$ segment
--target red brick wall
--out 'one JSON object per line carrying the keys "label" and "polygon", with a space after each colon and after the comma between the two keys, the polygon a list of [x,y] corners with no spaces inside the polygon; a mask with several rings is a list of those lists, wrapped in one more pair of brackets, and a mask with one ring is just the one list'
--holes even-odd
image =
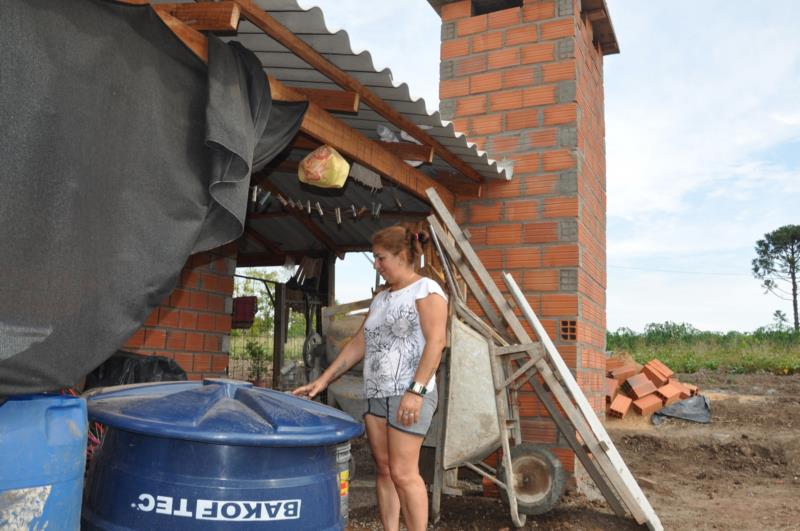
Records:
{"label": "red brick wall", "polygon": [[236,260],[236,245],[228,245],[222,248],[191,256],[182,271],[178,285],[168,297],[150,314],[143,327],[133,334],[122,348],[126,350],[152,355],[156,354],[175,359],[187,373],[190,379],[224,376],[228,363],[228,350],[231,327],[232,298]]}
{"label": "red brick wall", "polygon": [[577,104],[580,110],[577,126],[577,144],[580,161],[578,169],[578,192],[581,202],[581,212],[578,221],[578,239],[581,250],[581,267],[578,272],[578,291],[582,307],[579,319],[579,347],[581,355],[581,363],[578,380],[596,411],[604,411],[604,394],[606,311],[606,175],[603,74],[603,56],[601,50],[593,44],[592,25],[584,19],[577,26],[576,44]]}
{"label": "red brick wall", "polygon": [[[604,411],[605,283],[605,164],[602,69],[602,54],[592,43],[591,25],[580,17],[580,0],[524,0],[524,6],[473,17],[469,0],[464,0],[442,6],[440,109],[444,119],[452,120],[456,128],[496,159],[508,158],[515,162],[512,181],[490,181],[485,185],[482,199],[457,198],[456,218],[471,232],[471,243],[502,290],[506,290],[499,274],[505,269],[513,274],[596,411]],[[549,445],[571,474],[576,460],[533,392],[523,392],[520,399],[523,439]],[[577,323],[577,338],[565,340],[559,332],[562,320]]]}

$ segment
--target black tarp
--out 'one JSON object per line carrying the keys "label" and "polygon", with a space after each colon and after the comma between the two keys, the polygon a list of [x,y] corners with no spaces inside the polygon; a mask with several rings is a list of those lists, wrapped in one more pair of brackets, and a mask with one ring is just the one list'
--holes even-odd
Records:
{"label": "black tarp", "polygon": [[165,26],[149,6],[130,6],[102,0],[1,0],[0,9],[0,233],[0,395],[31,393],[72,385],[116,351],[173,288],[189,255],[230,242],[242,233],[250,172],[265,164],[291,141],[304,115],[306,104],[273,102],[259,61],[245,48],[209,37],[209,65],[205,65]]}
{"label": "black tarp", "polygon": [[696,395],[667,406],[656,412],[651,417],[651,422],[655,425],[659,425],[668,417],[681,419],[701,423],[710,423],[711,419],[711,414],[710,403],[706,396]]}
{"label": "black tarp", "polygon": [[187,381],[187,374],[175,360],[163,356],[153,355],[142,355],[132,352],[119,350],[86,376],[84,391],[98,387],[122,385],[141,383],[176,381]]}

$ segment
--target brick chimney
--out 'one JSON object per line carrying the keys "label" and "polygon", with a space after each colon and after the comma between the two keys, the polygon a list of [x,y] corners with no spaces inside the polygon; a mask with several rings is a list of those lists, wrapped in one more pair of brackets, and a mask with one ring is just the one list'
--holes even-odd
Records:
{"label": "brick chimney", "polygon": [[[506,290],[499,273],[505,269],[514,275],[597,413],[603,416],[605,387],[606,275],[606,180],[604,130],[603,54],[618,52],[604,0],[463,0],[450,2],[430,0],[442,17],[440,85],[441,115],[492,157],[515,162],[511,181],[488,181],[479,200],[459,198],[456,217],[471,232],[471,243],[502,290]],[[571,476],[576,469],[576,459],[531,389],[520,394],[523,439],[549,446]]]}

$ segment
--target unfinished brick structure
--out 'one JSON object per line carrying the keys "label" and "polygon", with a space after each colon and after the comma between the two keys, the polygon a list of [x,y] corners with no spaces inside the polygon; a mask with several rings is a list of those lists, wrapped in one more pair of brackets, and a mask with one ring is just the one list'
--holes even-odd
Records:
{"label": "unfinished brick structure", "polygon": [[[598,415],[604,412],[605,376],[606,204],[604,126],[603,55],[617,51],[604,3],[575,0],[527,0],[515,2],[490,2],[462,0],[453,2],[430,2],[439,10],[442,20],[440,107],[444,119],[453,120],[455,128],[497,159],[507,158],[515,162],[512,181],[485,183],[481,199],[459,198],[456,217],[471,234],[471,242],[502,290],[501,270],[513,273]],[[520,395],[523,439],[550,446],[570,474],[575,471],[575,459],[531,389]]]}

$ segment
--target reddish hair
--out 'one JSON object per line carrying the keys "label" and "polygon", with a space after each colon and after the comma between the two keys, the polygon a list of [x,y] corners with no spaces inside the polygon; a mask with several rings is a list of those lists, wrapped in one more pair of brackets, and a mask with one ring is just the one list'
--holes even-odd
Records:
{"label": "reddish hair", "polygon": [[428,242],[429,238],[429,234],[423,230],[413,230],[407,227],[400,225],[394,226],[382,229],[373,234],[371,241],[372,246],[380,247],[395,255],[405,252],[408,263],[414,264],[423,251],[422,245]]}

